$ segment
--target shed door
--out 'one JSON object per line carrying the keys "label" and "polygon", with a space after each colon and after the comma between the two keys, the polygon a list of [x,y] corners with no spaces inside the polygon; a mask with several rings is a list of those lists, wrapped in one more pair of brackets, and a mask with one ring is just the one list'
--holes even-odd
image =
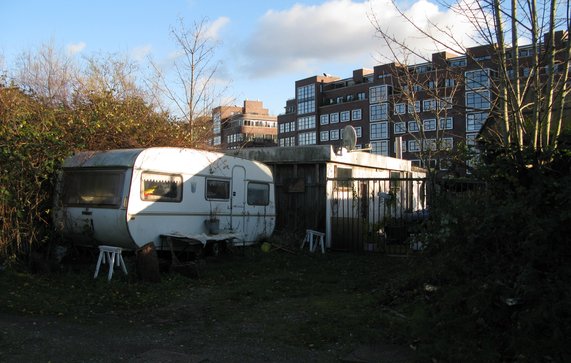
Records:
{"label": "shed door", "polygon": [[231,206],[231,228],[244,233],[248,233],[244,229],[245,207],[245,193],[246,181],[245,183],[246,173],[244,167],[240,166],[235,166],[232,171],[232,183]]}

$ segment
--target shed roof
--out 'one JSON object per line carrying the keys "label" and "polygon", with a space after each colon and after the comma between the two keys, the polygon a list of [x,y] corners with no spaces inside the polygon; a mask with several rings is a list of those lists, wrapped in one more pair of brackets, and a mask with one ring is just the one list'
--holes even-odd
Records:
{"label": "shed roof", "polygon": [[361,151],[348,151],[344,149],[339,153],[335,153],[332,145],[309,145],[305,146],[283,147],[247,148],[239,150],[228,150],[227,154],[253,160],[259,161],[268,164],[295,163],[301,164],[310,163],[334,163],[354,166],[405,171],[411,171],[413,168],[410,160],[399,159],[370,153]]}

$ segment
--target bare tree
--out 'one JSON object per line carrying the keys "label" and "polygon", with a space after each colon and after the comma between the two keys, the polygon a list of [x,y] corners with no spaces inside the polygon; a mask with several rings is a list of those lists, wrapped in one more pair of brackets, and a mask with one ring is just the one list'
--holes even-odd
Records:
{"label": "bare tree", "polygon": [[77,81],[78,87],[78,93],[85,95],[94,92],[106,92],[111,94],[114,98],[123,100],[132,97],[139,97],[143,98],[145,95],[142,88],[137,84],[136,79],[138,68],[137,64],[125,58],[119,58],[112,55],[108,55],[104,57],[92,57],[86,58],[86,67]]}
{"label": "bare tree", "polygon": [[178,27],[171,30],[173,38],[180,52],[173,60],[172,64],[173,76],[166,70],[155,63],[151,62],[156,75],[152,88],[157,99],[165,98],[175,108],[174,113],[187,123],[190,131],[193,144],[205,143],[210,139],[211,131],[210,121],[212,109],[220,104],[220,101],[228,86],[219,82],[217,76],[221,62],[215,58],[216,51],[219,44],[209,33],[209,22],[204,18],[198,22],[194,22],[192,27],[188,28],[183,19],[179,19]]}
{"label": "bare tree", "polygon": [[17,66],[18,72],[15,77],[15,83],[28,93],[40,99],[45,104],[54,105],[69,105],[73,92],[74,83],[76,79],[78,71],[76,66],[70,57],[66,56],[62,51],[58,51],[52,41],[51,43],[43,44],[37,52],[30,51],[22,53],[19,57]]}
{"label": "bare tree", "polygon": [[[534,163],[541,164],[549,159],[550,151],[556,148],[566,115],[564,110],[569,107],[569,63],[571,48],[569,33],[571,26],[569,0],[526,0],[518,1],[482,0],[468,1],[460,0],[455,3],[439,2],[440,6],[469,24],[473,30],[471,37],[471,47],[467,46],[459,34],[449,27],[444,27],[428,19],[420,24],[393,0],[393,5],[406,26],[414,29],[417,35],[433,45],[435,49],[466,56],[470,63],[486,73],[481,79],[458,75],[458,80],[467,88],[478,82],[484,82],[490,93],[485,93],[489,108],[489,124],[495,123],[495,127],[489,129],[496,138],[497,143],[523,167],[527,163],[523,156],[523,150],[530,147],[536,156]],[[372,9],[370,20],[392,57],[402,64],[406,64],[406,56],[431,62],[423,51],[412,46],[385,25]],[[470,51],[477,45],[487,47],[489,56],[485,57]],[[415,79],[409,73],[408,80]],[[462,108],[466,104],[454,106]]]}

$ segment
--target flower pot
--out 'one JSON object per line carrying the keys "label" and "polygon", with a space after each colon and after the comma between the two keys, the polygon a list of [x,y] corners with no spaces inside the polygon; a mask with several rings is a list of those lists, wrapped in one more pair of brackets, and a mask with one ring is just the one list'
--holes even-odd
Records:
{"label": "flower pot", "polygon": [[220,223],[219,219],[209,219],[204,221],[205,223],[205,225],[209,234],[213,234],[214,235],[219,234],[220,228]]}

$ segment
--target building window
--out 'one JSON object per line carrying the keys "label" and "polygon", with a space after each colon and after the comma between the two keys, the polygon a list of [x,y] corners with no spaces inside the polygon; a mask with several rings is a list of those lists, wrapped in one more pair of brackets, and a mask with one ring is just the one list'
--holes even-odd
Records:
{"label": "building window", "polygon": [[455,80],[453,79],[445,79],[444,84],[445,87],[449,88],[454,87],[455,83]]}
{"label": "building window", "polygon": [[355,127],[356,136],[357,138],[361,138],[362,136],[362,127],[358,126],[360,127]]}
{"label": "building window", "polygon": [[489,88],[490,84],[490,75],[489,77],[490,69],[480,69],[478,70],[469,71],[465,72],[465,89],[470,90],[484,88]]}
{"label": "building window", "polygon": [[397,115],[401,115],[406,113],[406,104],[404,103],[396,103],[394,106],[394,114]]}
{"label": "building window", "polygon": [[315,112],[315,101],[305,101],[307,102],[302,102],[298,103],[298,114],[304,114],[311,113]]}
{"label": "building window", "polygon": [[213,133],[216,134],[220,134],[221,132],[221,117],[220,113],[215,113],[213,117]]}
{"label": "building window", "polygon": [[220,145],[221,143],[221,136],[215,136],[213,139],[213,145],[216,146]]}
{"label": "building window", "polygon": [[426,131],[434,131],[436,130],[436,126],[437,124],[436,119],[426,119],[424,120],[423,121],[423,130]]}
{"label": "building window", "polygon": [[330,122],[331,124],[336,123],[340,122],[339,121],[339,113],[331,113],[330,116]]}
{"label": "building window", "polygon": [[414,104],[408,104],[408,113],[411,114],[416,113],[420,113],[421,111],[421,105],[420,101],[415,101]]}
{"label": "building window", "polygon": [[280,147],[295,146],[295,137],[293,136],[291,137],[287,137],[279,140],[279,145]]}
{"label": "building window", "polygon": [[408,121],[408,131],[411,132],[418,132],[419,130],[419,126],[417,122],[418,121]]}
{"label": "building window", "polygon": [[477,134],[466,134],[466,146],[467,146],[471,149],[475,148],[477,145],[477,140],[476,142],[477,136]]}
{"label": "building window", "polygon": [[528,49],[520,49],[519,52],[519,57],[528,57],[532,55],[532,49],[530,48],[526,48]]}
{"label": "building window", "polygon": [[285,125],[286,124],[279,124],[278,128],[279,130],[277,131],[281,134],[282,133],[284,133]]}
{"label": "building window", "polygon": [[486,109],[490,109],[491,105],[490,100],[490,90],[479,90],[477,91],[466,92],[466,107],[468,108],[485,110]]}
{"label": "building window", "polygon": [[295,121],[291,122],[288,122],[283,124],[284,128],[284,133],[292,132],[295,131]]}
{"label": "building window", "polygon": [[453,138],[449,137],[445,137],[447,138],[442,138],[440,141],[440,150],[452,150],[453,148]]}
{"label": "building window", "polygon": [[363,101],[361,100],[366,100],[366,94],[365,92],[361,92],[357,94],[357,99]]}
{"label": "building window", "polygon": [[242,142],[244,137],[244,134],[240,133],[236,133],[227,136],[227,143],[230,144],[240,142]]}
{"label": "building window", "polygon": [[479,113],[472,113],[466,114],[466,131],[469,132],[479,132],[488,117],[488,113],[486,112],[481,112]]}
{"label": "building window", "polygon": [[419,84],[414,84],[412,88],[413,92],[421,92],[423,89],[423,87]]}
{"label": "building window", "polygon": [[451,117],[446,117],[442,118],[439,118],[439,126],[440,130],[448,130],[453,129],[453,118]]}
{"label": "building window", "polygon": [[388,137],[388,122],[380,122],[378,123],[374,123],[370,124],[370,138],[371,140],[380,139],[387,139]]}
{"label": "building window", "polygon": [[414,71],[419,74],[430,72],[433,69],[432,64],[428,63],[426,64],[418,65],[414,67]]}
{"label": "building window", "polygon": [[408,151],[411,152],[419,152],[420,150],[420,146],[417,140],[409,140],[408,143]]}
{"label": "building window", "polygon": [[284,147],[291,146],[295,146],[295,136],[291,136],[293,137],[287,137],[279,140],[279,142],[280,146]]}
{"label": "building window", "polygon": [[389,141],[387,140],[384,140],[380,141],[372,141],[371,144],[371,153],[374,154],[389,156]]}
{"label": "building window", "polygon": [[461,58],[457,58],[449,60],[449,63],[451,67],[465,67],[467,64],[466,56]]}
{"label": "building window", "polygon": [[313,129],[316,127],[315,120],[315,116],[304,116],[306,117],[302,117],[298,118],[298,130],[302,130]]}
{"label": "building window", "polygon": [[329,124],[329,114],[325,114],[320,116],[320,125],[325,125]]}
{"label": "building window", "polygon": [[339,134],[339,130],[337,129],[333,130],[331,130],[330,133],[330,140],[339,140],[340,135]]}
{"label": "building window", "polygon": [[297,88],[297,108],[298,114],[303,114],[315,112],[315,84],[311,84]]}
{"label": "building window", "polygon": [[423,141],[422,139],[423,150],[429,150],[434,151],[437,149],[436,145],[437,147],[436,139],[424,139]]}
{"label": "building window", "polygon": [[329,141],[329,131],[321,131],[320,134],[320,140],[321,142],[328,141]]}
{"label": "building window", "polygon": [[423,111],[429,111],[436,110],[436,100],[434,99],[426,99],[428,100],[423,100]]}
{"label": "building window", "polygon": [[370,120],[371,122],[384,120],[388,120],[388,103],[384,103],[380,104],[375,104],[370,106]]}
{"label": "building window", "polygon": [[433,89],[437,88],[437,81],[429,81],[428,84],[428,89]]}
{"label": "building window", "polygon": [[395,122],[394,127],[394,133],[397,134],[402,134],[406,133],[406,122]]}
{"label": "building window", "polygon": [[389,93],[390,93],[391,87],[387,85],[379,85],[381,86],[370,87],[369,90],[369,102],[372,104],[383,102],[387,102]]}
{"label": "building window", "polygon": [[300,133],[298,136],[298,145],[312,145],[316,144],[316,132],[307,132],[305,133]]}
{"label": "building window", "polygon": [[452,97],[443,97],[442,99],[438,100],[438,104],[439,110],[447,109],[451,109],[453,106]]}
{"label": "building window", "polygon": [[350,121],[350,111],[343,111],[341,112],[340,113],[340,121],[342,122],[346,122]]}
{"label": "building window", "polygon": [[352,111],[352,120],[356,121],[357,120],[361,120],[362,118],[362,110],[360,109],[355,109],[353,110]]}

